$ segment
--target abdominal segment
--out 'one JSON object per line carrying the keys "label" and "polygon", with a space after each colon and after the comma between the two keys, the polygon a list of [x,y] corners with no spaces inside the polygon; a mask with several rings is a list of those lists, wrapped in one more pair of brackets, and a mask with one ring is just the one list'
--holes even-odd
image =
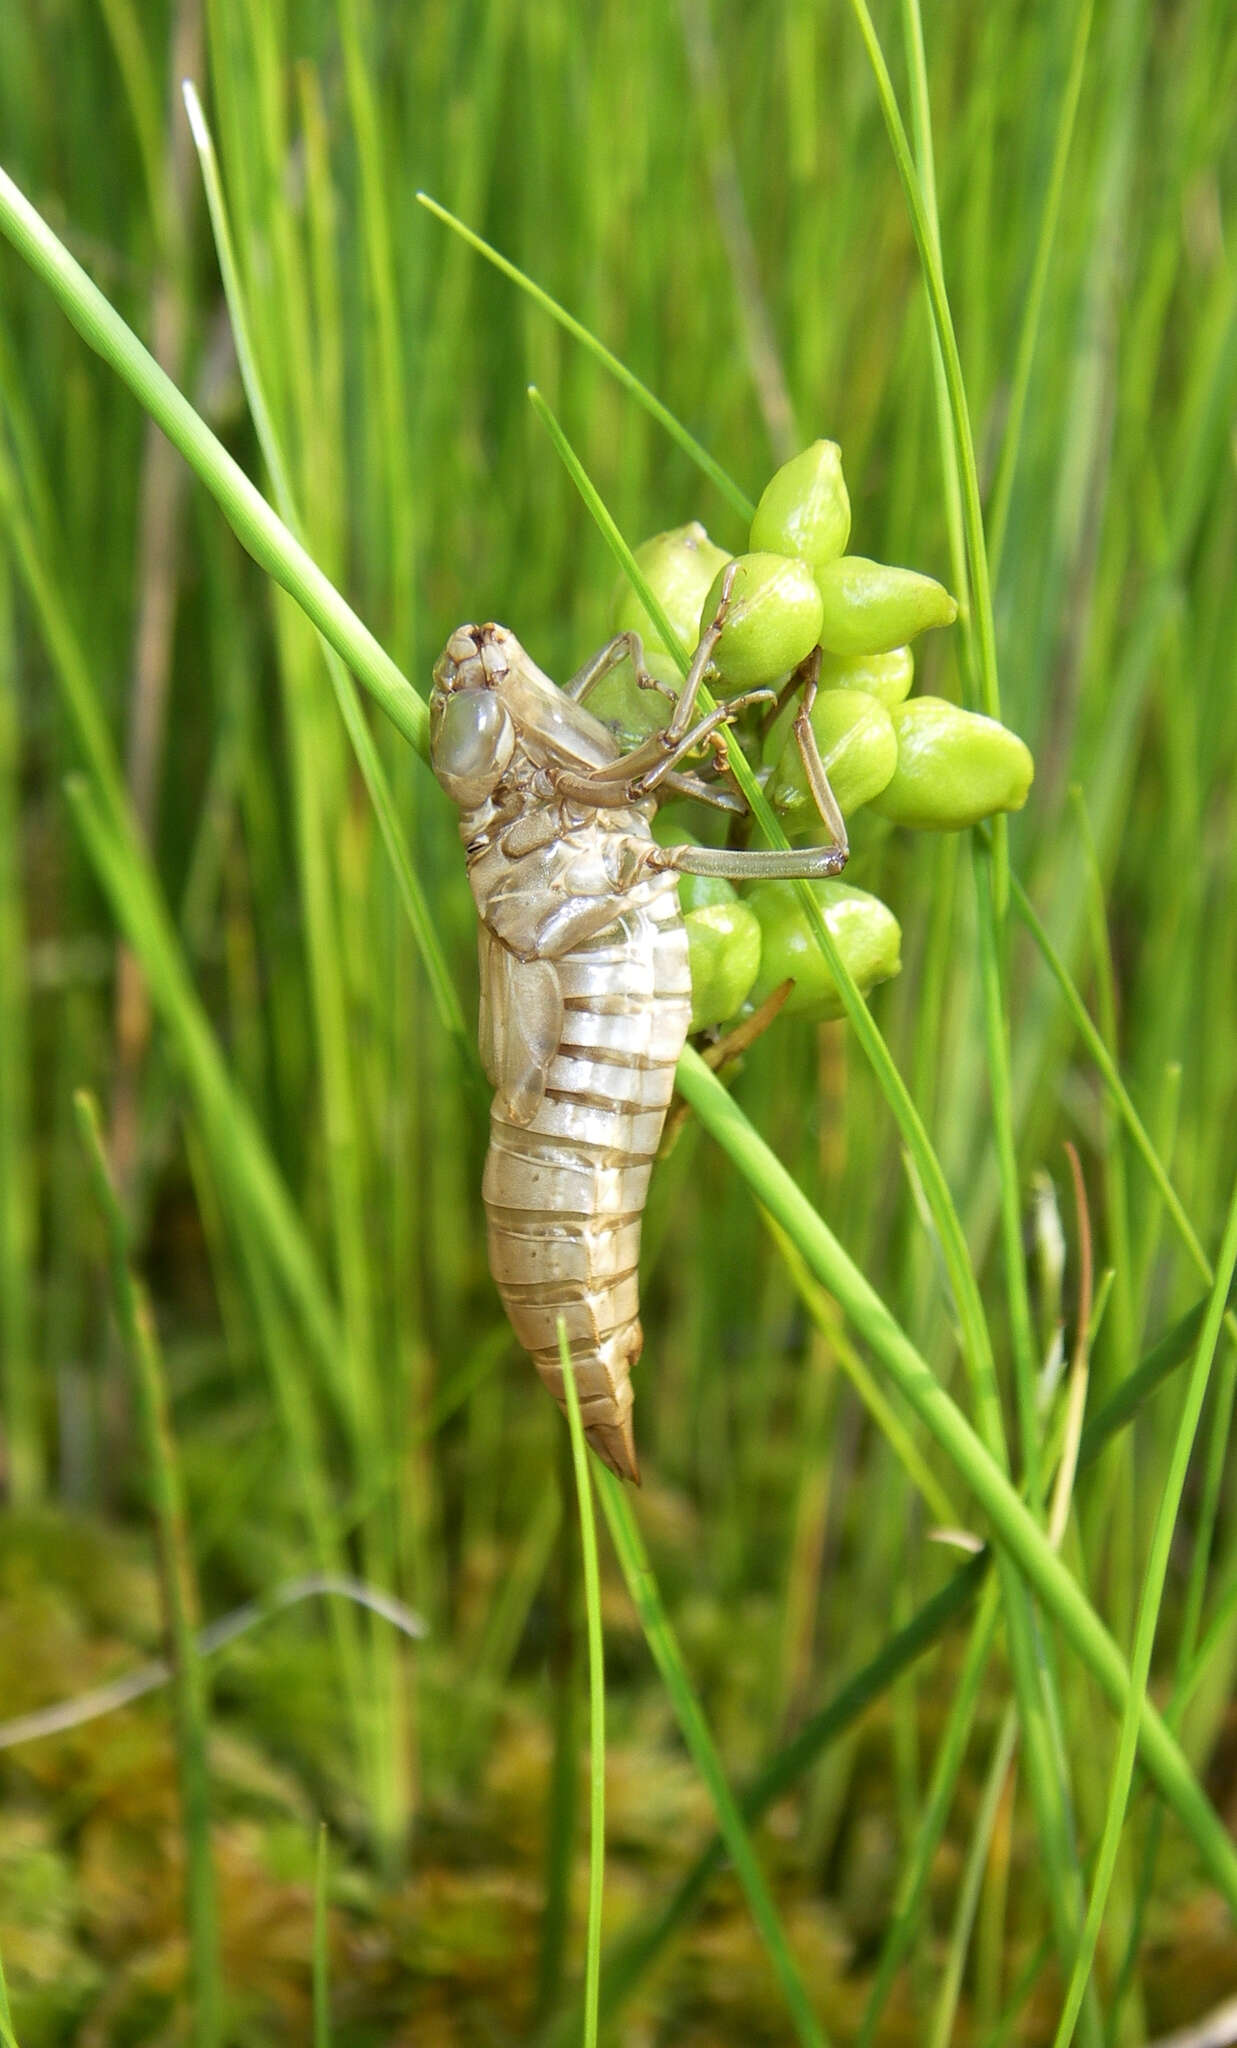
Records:
{"label": "abdominal segment", "polygon": [[548,1066],[544,1098],[528,1123],[512,1122],[497,1095],[491,1113],[491,1139],[483,1183],[491,1269],[513,1328],[554,1398],[565,1403],[556,1324],[563,1317],[587,1440],[618,1476],[639,1479],[631,1417],[631,1370],[643,1346],[637,1299],[640,1232],[647,1187],[689,1022],[690,996],[687,943],[673,877],[657,876],[626,896],[616,923],[556,962],[564,1000],[563,1039]]}

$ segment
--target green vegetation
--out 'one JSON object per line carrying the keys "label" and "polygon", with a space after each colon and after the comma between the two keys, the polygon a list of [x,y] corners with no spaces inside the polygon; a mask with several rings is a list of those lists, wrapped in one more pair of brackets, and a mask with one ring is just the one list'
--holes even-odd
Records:
{"label": "green vegetation", "polygon": [[[1237,641],[1237,269],[1232,248],[1237,29],[1223,0],[1091,8],[788,6],[564,7],[40,0],[1,12],[0,487],[0,2037],[34,2048],[84,2042],[579,2042],[597,2008],[602,2039],[1132,2047],[1200,2018],[1237,1983],[1234,1390]],[[756,963],[752,913],[809,964],[838,1022],[785,1014],[717,1078],[693,1052],[646,1218],[639,1495],[585,1461],[511,1339],[487,1275],[479,1189],[488,1101],[473,1038],[475,928],[453,816],[424,766],[429,669],[454,625],[496,617],[557,677],[641,618],[667,682],[724,559],[815,558],[836,613],[817,736],[853,777],[853,856],[843,884],[692,888],[719,1021]],[[868,1009],[831,909],[858,889],[896,914]],[[765,744],[794,831],[808,823],[781,724]],[[1003,801],[1025,807],[968,832],[928,831],[957,772],[957,824]],[[758,834],[779,831],[747,768]],[[997,796],[971,802],[979,746]],[[902,745],[923,724],[945,768]],[[645,711],[619,670],[614,715]],[[588,1482],[606,1522],[595,1573]]]}

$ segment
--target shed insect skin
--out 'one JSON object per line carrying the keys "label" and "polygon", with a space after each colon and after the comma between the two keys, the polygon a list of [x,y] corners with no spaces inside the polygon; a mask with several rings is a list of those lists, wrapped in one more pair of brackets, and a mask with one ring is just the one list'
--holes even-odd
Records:
{"label": "shed insect skin", "polygon": [[[542,673],[508,629],[492,623],[457,628],[435,667],[430,707],[431,763],[461,813],[460,832],[479,921],[481,1059],[495,1092],[483,1186],[490,1267],[510,1321],[551,1395],[566,1408],[556,1324],[563,1317],[585,1433],[594,1450],[617,1476],[640,1481],[632,1421],[631,1370],[642,1349],[637,1272],[644,1201],[691,1016],[688,942],[677,894],[676,872],[816,876],[839,873],[847,855],[844,826],[817,755],[808,774],[836,843],[788,853],[657,845],[650,824],[659,791],[713,792],[678,766],[763,690],[694,718],[696,700],[729,605],[729,581],[667,724],[627,755],[581,700],[626,655],[649,685],[638,635],[626,634],[607,644],[563,690]],[[811,752],[810,683],[795,730]]]}

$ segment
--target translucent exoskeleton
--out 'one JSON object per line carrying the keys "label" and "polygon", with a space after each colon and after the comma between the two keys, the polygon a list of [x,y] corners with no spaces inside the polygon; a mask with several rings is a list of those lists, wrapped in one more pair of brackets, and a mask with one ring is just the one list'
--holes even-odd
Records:
{"label": "translucent exoskeleton", "polygon": [[753,691],[697,718],[696,704],[729,603],[727,587],[665,726],[627,754],[583,703],[591,687],[626,656],[649,687],[639,637],[625,633],[607,645],[562,689],[540,671],[510,631],[497,624],[460,626],[435,666],[430,710],[431,760],[438,779],[461,811],[460,831],[480,923],[480,1053],[494,1095],[483,1189],[491,1270],[514,1331],[560,1406],[564,1400],[556,1321],[563,1317],[585,1430],[593,1448],[616,1474],[638,1480],[630,1372],[642,1349],[637,1270],[644,1200],[690,1018],[689,946],[677,896],[677,871],[741,877],[829,876],[848,858],[845,828],[811,737],[811,677],[795,729],[832,843],[788,852],[657,845],[649,824],[660,794],[718,795],[685,764],[748,703],[773,693]]}

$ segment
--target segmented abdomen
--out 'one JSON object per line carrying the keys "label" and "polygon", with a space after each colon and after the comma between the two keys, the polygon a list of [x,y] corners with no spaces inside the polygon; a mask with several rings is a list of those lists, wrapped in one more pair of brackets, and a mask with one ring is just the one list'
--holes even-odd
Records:
{"label": "segmented abdomen", "polygon": [[564,1402],[556,1319],[564,1317],[584,1425],[593,1448],[619,1476],[639,1478],[631,1422],[631,1369],[642,1349],[637,1273],[642,1217],[648,1183],[690,1018],[688,948],[673,875],[648,877],[624,896],[617,920],[591,941],[555,961],[565,1001],[562,1042],[548,1069],[545,1099],[528,1125],[510,1123],[496,1098],[483,1185],[491,1270],[515,1332],[532,1357],[549,1392]]}

